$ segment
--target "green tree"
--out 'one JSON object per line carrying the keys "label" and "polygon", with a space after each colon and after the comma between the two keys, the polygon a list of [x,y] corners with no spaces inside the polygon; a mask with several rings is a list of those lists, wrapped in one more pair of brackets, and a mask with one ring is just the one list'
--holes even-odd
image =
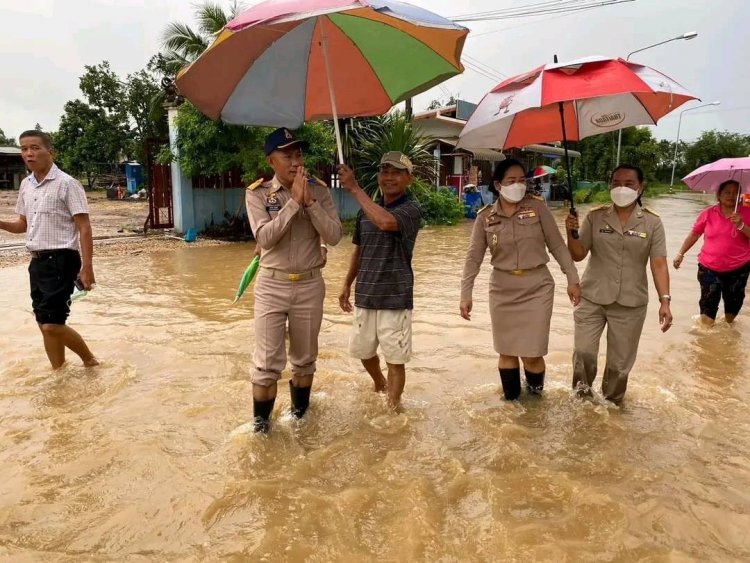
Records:
{"label": "green tree", "polygon": [[95,108],[79,100],[74,100],[66,103],[58,132],[54,134],[54,143],[59,155],[58,159],[65,170],[74,175],[85,176],[89,189],[93,186],[102,164],[117,163],[127,140],[126,132],[121,129],[119,120],[109,115],[101,108]]}
{"label": "green tree", "polygon": [[[643,169],[646,179],[652,181],[656,179],[657,172],[663,164],[663,151],[659,143],[653,136],[651,130],[646,127],[630,127],[622,130],[622,138],[620,162],[637,165]],[[617,132],[612,132],[585,138],[578,143],[578,148],[582,154],[580,165],[582,169],[583,179],[594,181],[608,181],[616,162],[617,138]]]}
{"label": "green tree", "polygon": [[703,132],[699,138],[685,150],[684,163],[686,167],[685,173],[688,173],[696,168],[722,158],[744,157],[750,155],[750,135],[746,135],[724,131],[711,130]]}
{"label": "green tree", "polygon": [[17,144],[14,138],[8,137],[7,137],[2,129],[0,129],[0,146],[12,147],[16,147],[18,145]]}
{"label": "green tree", "polygon": [[[252,181],[269,169],[263,149],[264,138],[272,129],[268,128],[233,125],[209,119],[190,103],[185,103],[180,107],[176,121],[177,131],[177,146],[180,166],[188,174],[192,176],[220,174],[235,169],[243,170],[246,181]],[[324,122],[316,122],[303,125],[297,132],[298,137],[310,142],[310,148],[306,155],[306,164],[312,171],[326,164],[333,162],[335,146],[332,126]]]}

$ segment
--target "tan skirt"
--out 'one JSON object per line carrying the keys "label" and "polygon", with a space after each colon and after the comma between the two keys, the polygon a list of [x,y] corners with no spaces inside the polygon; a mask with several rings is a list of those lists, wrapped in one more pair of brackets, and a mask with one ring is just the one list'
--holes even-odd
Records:
{"label": "tan skirt", "polygon": [[493,270],[490,278],[489,301],[494,347],[497,354],[520,357],[539,357],[547,355],[555,285],[553,278],[546,266],[542,266],[519,276],[498,270]]}

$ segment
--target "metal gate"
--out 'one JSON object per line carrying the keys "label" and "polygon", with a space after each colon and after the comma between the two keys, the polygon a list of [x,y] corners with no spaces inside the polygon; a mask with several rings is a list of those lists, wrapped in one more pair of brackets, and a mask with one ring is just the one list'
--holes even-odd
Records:
{"label": "metal gate", "polygon": [[149,179],[149,215],[144,226],[144,230],[170,228],[174,228],[171,170],[170,165],[164,165],[156,163],[156,157],[159,151],[170,142],[165,139],[152,139],[146,139],[146,154]]}

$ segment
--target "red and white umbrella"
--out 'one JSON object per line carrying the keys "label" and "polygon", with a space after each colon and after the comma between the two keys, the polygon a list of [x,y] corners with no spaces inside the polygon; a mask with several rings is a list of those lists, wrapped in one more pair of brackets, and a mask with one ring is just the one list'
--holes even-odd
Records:
{"label": "red and white umbrella", "polygon": [[[617,58],[595,56],[564,63],[552,63],[506,80],[489,92],[480,103],[461,132],[458,147],[506,149],[536,143],[565,140],[575,140],[636,125],[656,124],[659,119],[685,103],[696,98],[678,83],[660,72],[644,65]],[[560,110],[561,103],[564,120],[564,136]]]}

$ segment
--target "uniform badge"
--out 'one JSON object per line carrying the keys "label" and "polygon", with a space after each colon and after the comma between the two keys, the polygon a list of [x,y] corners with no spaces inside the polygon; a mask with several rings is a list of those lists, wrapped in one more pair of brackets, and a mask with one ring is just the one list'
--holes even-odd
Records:
{"label": "uniform badge", "polygon": [[644,239],[647,238],[647,233],[643,232],[639,232],[634,230],[625,231],[624,235],[636,237]]}
{"label": "uniform badge", "polygon": [[522,220],[536,217],[537,216],[536,212],[532,209],[523,209],[519,212],[518,216],[519,220]]}
{"label": "uniform badge", "polygon": [[602,228],[599,231],[600,233],[611,234],[615,232],[613,228],[610,226],[606,226],[608,227]]}
{"label": "uniform badge", "polygon": [[493,234],[492,237],[492,242],[493,248],[495,245],[496,247],[498,242],[498,238],[497,234]]}
{"label": "uniform badge", "polygon": [[277,212],[281,210],[281,206],[277,197],[275,193],[272,193],[267,196],[266,201],[266,207],[267,211],[272,212]]}

